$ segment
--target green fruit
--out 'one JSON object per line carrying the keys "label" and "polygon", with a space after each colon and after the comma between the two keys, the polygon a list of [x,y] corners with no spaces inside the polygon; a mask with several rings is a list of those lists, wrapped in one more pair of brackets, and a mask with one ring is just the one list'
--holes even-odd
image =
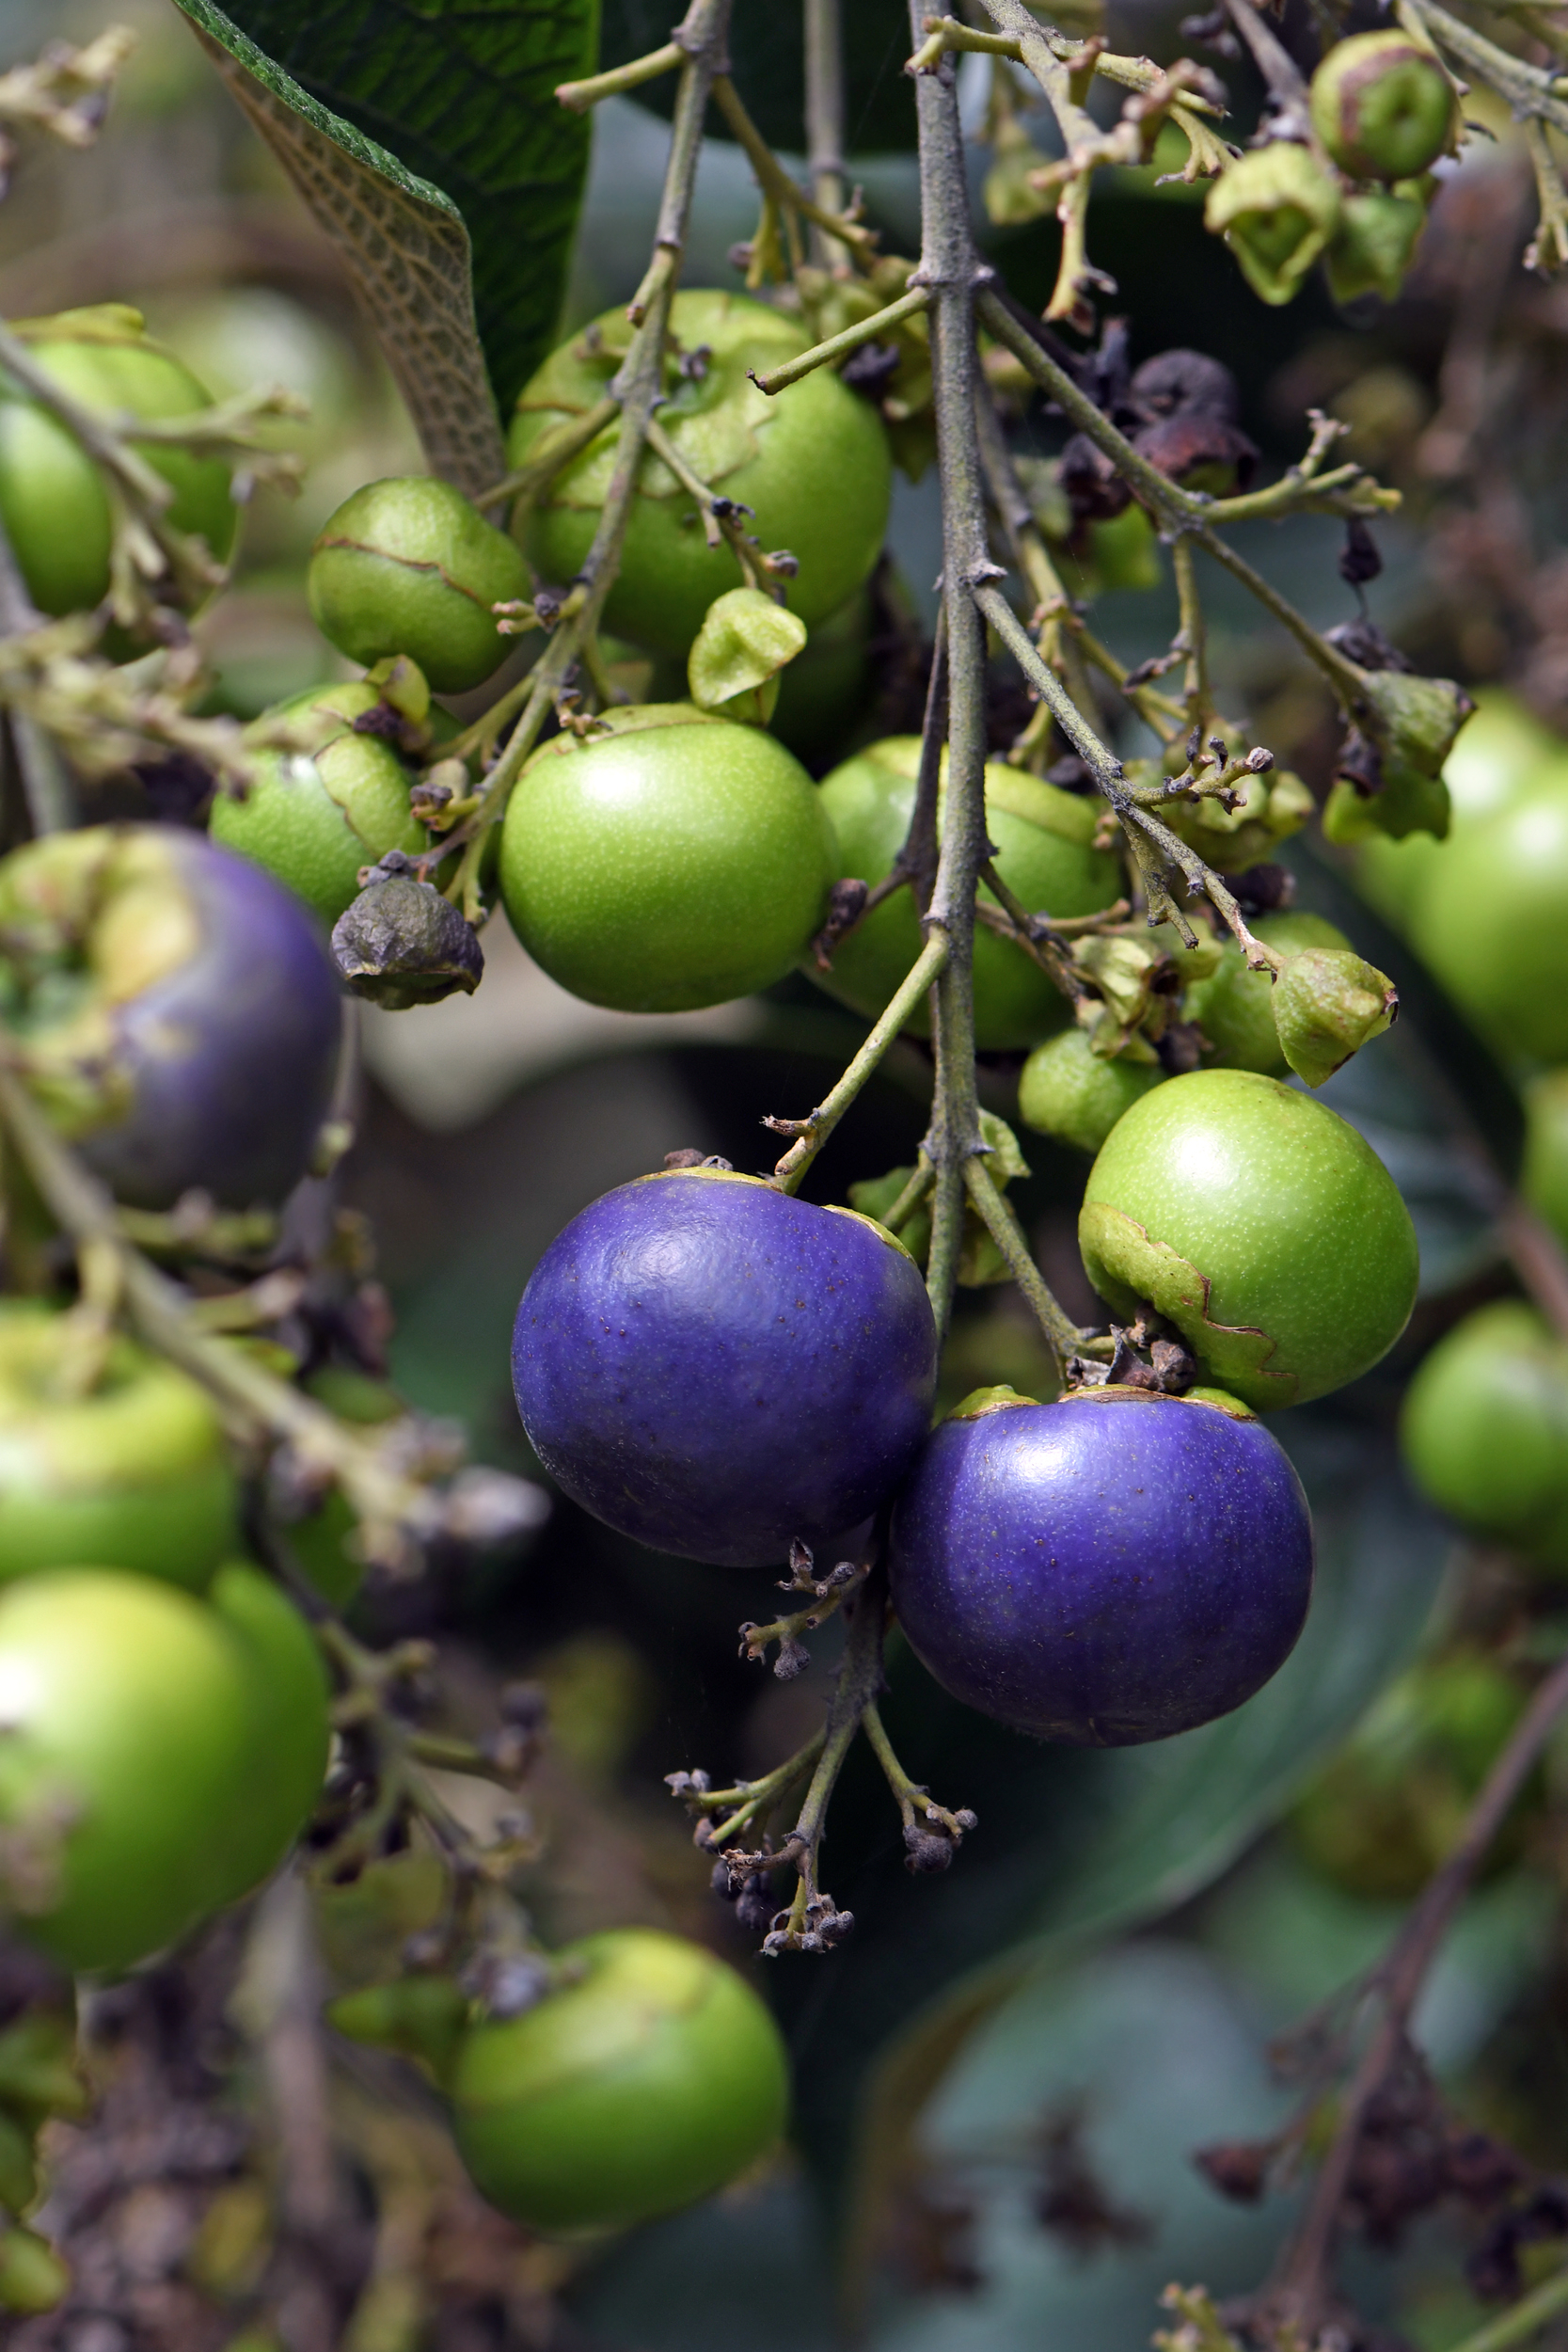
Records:
{"label": "green fruit", "polygon": [[1405,1327],[1416,1295],[1418,1257],[1415,1229],[1387,1170],[1357,1132],[1326,1106],[1261,1074],[1218,1070],[1172,1079],[1133,1105],[1117,1122],[1090,1172],[1078,1231],[1084,1261],[1094,1287],[1125,1321],[1149,1304],[1178,1327],[1199,1361],[1200,1376],[1261,1411],[1307,1401],[1359,1376],[1384,1355]]}
{"label": "green fruit", "polygon": [[219,1569],[211,1587],[210,1605],[230,1632],[245,1660],[250,1700],[250,1732],[240,1792],[211,1858],[214,1867],[213,1908],[236,1900],[273,1874],[309,1820],[322,1790],[330,1745],[329,1685],[318,1644],[304,1617],[267,1575],[245,1564],[230,1562]]}
{"label": "green fruit", "polygon": [[11,1580],[40,1569],[90,1563],[136,1572],[199,1590],[235,1539],[238,1492],[216,1416],[204,1391],[175,1367],[117,1336],[100,1368],[97,1339],[71,1316],[31,1301],[0,1301],[0,1579]]}
{"label": "green fruit", "polygon": [[779,2031],[761,1998],[735,1971],[698,1946],[651,1930],[626,1930],[589,1936],[558,1955],[563,1988],[517,2018],[478,2026],[465,2039],[453,2071],[451,2090],[458,2149],[480,2191],[503,2212],[536,2228],[552,2231],[624,2227],[694,2202],[733,2178],[770,2147],[784,2126],[788,2069]]}
{"label": "green fruit", "polygon": [[500,853],[501,889],[508,915],[524,946],[558,983],[591,1002],[631,1011],[673,1011],[724,1002],[776,982],[796,963],[823,918],[829,887],[839,871],[833,832],[820,795],[793,756],[760,729],[707,716],[689,704],[613,708],[603,731],[582,739],[563,732],[534,755],[509,802]]}
{"label": "green fruit", "polygon": [[[1502,688],[1483,688],[1477,692],[1477,707],[1445,760],[1443,773],[1451,803],[1450,839],[1457,840],[1473,822],[1485,818],[1539,786],[1568,795],[1568,745],[1540,723],[1521,702]],[[1361,894],[1388,920],[1402,930],[1429,878],[1447,860],[1463,854],[1421,833],[1397,842],[1380,834],[1367,840],[1356,856],[1355,880]]]}
{"label": "green fruit", "polygon": [[804,651],[781,674],[778,699],[769,723],[772,733],[798,757],[814,767],[834,757],[854,731],[868,687],[868,653],[874,620],[871,596],[862,588],[843,607],[811,628]]}
{"label": "green fruit", "polygon": [[212,1908],[213,1855],[230,1830],[248,1765],[253,1700],[247,1659],[218,1615],[201,1600],[145,1577],[79,1568],[24,1579],[0,1592],[0,1817],[6,1829],[6,1907],[17,1929],[72,1971],[122,1969],[166,1947]]}
{"label": "green fruit", "polygon": [[1462,1009],[1506,1059],[1554,1062],[1568,1057],[1568,793],[1544,780],[1466,829],[1453,854],[1434,860],[1410,911],[1408,929],[1412,944]]}
{"label": "green fruit", "polygon": [[1468,1529],[1568,1571],[1568,1349],[1522,1301],[1500,1301],[1476,1310],[1446,1335],[1424,1359],[1405,1395],[1401,1422],[1402,1447],[1411,1476],[1427,1497]]}
{"label": "green fruit", "polygon": [[1166,1076],[1161,1066],[1095,1055],[1084,1031],[1074,1026],[1047,1041],[1032,1053],[1020,1077],[1019,1114],[1026,1125],[1092,1154],[1097,1153],[1121,1115]]}
{"label": "green fruit", "polygon": [[259,776],[243,801],[220,792],[214,803],[209,830],[214,839],[266,869],[309,905],[329,928],[358,894],[358,872],[394,849],[417,856],[430,849],[429,834],[410,810],[411,773],[386,738],[354,731],[353,720],[381,701],[376,687],[356,680],[309,691],[285,702],[263,718],[320,723],[323,740],[311,754],[258,753]]}
{"label": "green fruit", "polygon": [[1425,172],[1449,143],[1457,122],[1453,87],[1438,57],[1402,34],[1392,30],[1361,34],[1338,42],[1325,55],[1312,77],[1309,101],[1312,125],[1335,162],[1354,178],[1393,182],[1413,179]]}
{"label": "green fruit", "polygon": [[53,2247],[34,2231],[17,2228],[0,2233],[0,2308],[24,2314],[36,2314],[53,2311],[70,2291],[72,2273]]}
{"label": "green fruit", "polygon": [[[35,605],[49,615],[94,608],[108,595],[113,516],[103,475],[73,437],[8,379],[0,376],[0,516]],[[209,393],[174,356],[144,334],[140,313],[125,305],[106,304],[9,326],[58,387],[98,416],[128,414],[155,422],[211,407]],[[203,536],[216,561],[228,560],[238,522],[226,463],[166,446],[131,443],[176,492],[166,517],[179,530]]]}
{"label": "green fruit", "polygon": [[1338,227],[1340,209],[1339,188],[1303,146],[1278,140],[1244,153],[1212,182],[1205,206],[1205,227],[1227,239],[1254,292],[1272,306],[1287,303],[1296,294],[1307,274]]}
{"label": "green fruit", "polygon": [[[1510,1674],[1484,1654],[1464,1651],[1417,1664],[1386,1691],[1347,1743],[1308,1786],[1293,1811],[1292,1827],[1306,1857],[1320,1873],[1346,1891],[1370,1899],[1408,1901],[1449,1855],[1465,1826],[1471,1803],[1523,1712],[1524,1694]],[[1503,1866],[1517,1853],[1517,1836],[1493,1850],[1488,1867]]]}
{"label": "green fruit", "polygon": [[[788,551],[800,567],[788,585],[788,605],[811,628],[838,612],[871,571],[882,548],[891,494],[891,457],[876,409],[822,368],[770,400],[749,380],[808,349],[813,338],[799,322],[750,299],[722,293],[689,290],[674,296],[660,421],[693,473],[712,490],[752,510],[741,522],[765,553]],[[652,650],[685,657],[712,598],[740,583],[743,575],[730,547],[709,549],[691,498],[660,460],[645,454],[618,575],[605,608],[607,627]],[[626,355],[631,331],[624,310],[608,311],[548,358],[521,393],[508,445],[512,465],[522,466],[540,437],[599,403]],[[612,421],[516,519],[530,561],[546,581],[564,584],[582,570],[614,469],[620,424]]]}
{"label": "green fruit", "polygon": [[336,510],[317,537],[309,568],[308,592],[311,614],[322,632],[341,652],[367,667],[399,653],[410,657],[437,692],[460,692],[480,685],[499,666],[512,643],[499,631],[491,605],[523,598],[531,592],[526,566],[514,542],[483,519],[456,488],[433,476],[379,480],[356,492]]}
{"label": "green fruit", "polygon": [[1525,1089],[1526,1134],[1520,1187],[1526,1200],[1548,1224],[1560,1241],[1568,1244],[1568,1071],[1557,1070],[1543,1073]]}
{"label": "green fruit", "polygon": [[[1196,981],[1186,992],[1183,1016],[1197,1023],[1213,1050],[1205,1066],[1282,1076],[1288,1068],[1275,1022],[1274,979],[1269,972],[1249,969],[1235,939],[1225,938],[1219,967],[1212,977]],[[1263,944],[1289,956],[1312,948],[1348,949],[1350,943],[1335,926],[1311,913],[1292,911],[1259,918],[1250,928]]]}
{"label": "green fruit", "polygon": [[[1122,885],[1120,867],[1113,853],[1092,847],[1101,804],[996,762],[986,769],[987,819],[1000,877],[1029,910],[1065,918],[1094,913],[1115,900]],[[919,765],[919,738],[900,737],[879,741],[836,769],[823,781],[821,795],[837,834],[841,872],[875,885],[888,875],[907,834]],[[975,1042],[984,1050],[1026,1047],[1061,1027],[1070,1017],[1068,1000],[1024,947],[981,928],[974,936]],[[883,900],[834,950],[831,972],[809,971],[819,986],[866,1018],[878,1017],[914,963],[924,944],[913,901],[907,889]],[[929,1014],[922,1006],[907,1024],[916,1035],[929,1034]]]}

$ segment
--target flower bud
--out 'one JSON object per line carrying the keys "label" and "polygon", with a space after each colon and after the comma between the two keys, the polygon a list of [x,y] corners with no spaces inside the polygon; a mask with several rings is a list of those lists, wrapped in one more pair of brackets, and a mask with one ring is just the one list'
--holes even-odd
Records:
{"label": "flower bud", "polygon": [[757,589],[744,587],[722,594],[710,605],[689,658],[688,674],[692,699],[699,707],[735,720],[764,724],[771,718],[779,694],[780,674],[806,645],[807,630],[803,621]]}
{"label": "flower bud", "polygon": [[315,542],[307,580],[311,614],[324,634],[341,651],[368,667],[398,654],[409,656],[437,692],[464,692],[490,676],[508,651],[491,607],[524,596],[531,589],[527,564],[515,542],[486,522],[455,487],[434,477],[408,477],[373,482],[338,507]]}
{"label": "flower bud", "polygon": [[1334,161],[1354,178],[1400,181],[1423,173],[1450,143],[1457,122],[1455,97],[1448,75],[1436,56],[1403,34],[1393,30],[1362,34],[1339,42],[1323,57],[1309,87],[1312,124]]}
{"label": "flower bud", "polygon": [[1266,302],[1278,306],[1290,301],[1339,224],[1340,199],[1337,184],[1304,148],[1278,139],[1266,147],[1246,152],[1212,184],[1205,207],[1205,223],[1212,233],[1224,234],[1253,290]]}
{"label": "flower bud", "polygon": [[1048,1041],[1031,1054],[1020,1078],[1019,1115],[1028,1126],[1091,1155],[1097,1153],[1123,1112],[1165,1077],[1161,1066],[1097,1055],[1082,1028],[1072,1028]]}
{"label": "flower bud", "polygon": [[1380,191],[1345,199],[1339,229],[1326,253],[1325,265],[1330,292],[1337,302],[1343,304],[1370,292],[1392,303],[1398,296],[1426,219],[1426,206],[1416,198]]}
{"label": "flower bud", "polygon": [[1348,949],[1309,948],[1291,957],[1275,984],[1273,1008],[1280,1046],[1291,1069],[1312,1089],[1321,1086],[1362,1046],[1388,1027],[1398,1012],[1398,993],[1387,977]]}
{"label": "flower bud", "polygon": [[473,929],[438,889],[418,878],[404,856],[395,851],[369,872],[367,885],[335,925],[331,939],[332,961],[352,992],[394,1011],[439,1000],[459,990],[472,994],[483,971],[483,953]]}

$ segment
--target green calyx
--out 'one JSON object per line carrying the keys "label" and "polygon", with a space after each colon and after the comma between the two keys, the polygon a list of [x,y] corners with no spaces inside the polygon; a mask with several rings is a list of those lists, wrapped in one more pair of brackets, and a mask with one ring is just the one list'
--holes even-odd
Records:
{"label": "green calyx", "polygon": [[705,615],[689,659],[688,675],[692,698],[699,707],[731,719],[765,724],[771,719],[779,695],[782,671],[806,647],[807,630],[801,620],[758,590],[743,586],[717,597]]}
{"label": "green calyx", "polygon": [[[1238,944],[1228,937],[1218,946],[1214,971],[1188,985],[1183,1003],[1184,1017],[1197,1024],[1208,1045],[1204,1067],[1244,1070],[1281,1078],[1290,1066],[1276,1025],[1276,991],[1273,971],[1249,968]],[[1335,926],[1309,912],[1292,910],[1260,917],[1250,926],[1259,943],[1289,958],[1310,949],[1349,950],[1350,943]]]}
{"label": "green calyx", "polygon": [[945,1418],[950,1421],[966,1421],[983,1418],[1016,1406],[1038,1405],[1039,1400],[1022,1393],[1008,1384],[996,1384],[972,1390]]}
{"label": "green calyx", "polygon": [[1418,831],[1447,838],[1452,809],[1442,769],[1475,705],[1470,696],[1452,680],[1423,677],[1397,671],[1364,673],[1357,692],[1359,725],[1345,746],[1345,766],[1324,808],[1323,828],[1328,839],[1346,846],[1379,833],[1398,841]]}
{"label": "green calyx", "polygon": [[530,592],[529,570],[515,544],[486,521],[453,486],[433,476],[385,479],[355,493],[329,518],[315,543],[308,577],[309,605],[319,628],[339,650],[368,667],[389,657],[407,655],[439,692],[461,692],[482,684],[503,660],[509,642],[499,629],[493,605],[523,599]]}
{"label": "green calyx", "polygon": [[1330,294],[1341,305],[1370,292],[1389,303],[1398,297],[1427,218],[1426,203],[1418,197],[1382,191],[1348,197],[1343,203],[1340,225],[1324,257]]}
{"label": "green calyx", "polygon": [[1310,1087],[1320,1087],[1364,1044],[1389,1027],[1399,1009],[1398,992],[1386,976],[1348,949],[1308,948],[1290,958],[1275,982],[1273,1010],[1281,1049],[1291,1069]]}
{"label": "green calyx", "polygon": [[1459,114],[1452,86],[1437,56],[1401,32],[1386,31],[1358,35],[1339,42],[1326,54],[1312,78],[1309,102],[1312,125],[1334,161],[1354,178],[1397,182],[1421,175],[1453,141]]}
{"label": "green calyx", "polygon": [[1211,232],[1225,236],[1255,293],[1275,307],[1290,301],[1339,225],[1340,197],[1338,185],[1304,147],[1279,140],[1247,152],[1212,183],[1205,206],[1205,222]]}

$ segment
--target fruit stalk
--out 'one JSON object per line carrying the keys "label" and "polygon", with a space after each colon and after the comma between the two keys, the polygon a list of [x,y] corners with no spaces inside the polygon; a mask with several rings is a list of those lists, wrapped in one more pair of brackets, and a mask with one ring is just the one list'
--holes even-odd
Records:
{"label": "fruit stalk", "polygon": [[[985,811],[985,629],[974,593],[997,574],[987,546],[983,482],[974,413],[978,381],[973,310],[975,290],[989,276],[975,251],[971,230],[954,67],[946,60],[916,81],[924,247],[917,279],[932,292],[933,394],[942,500],[943,582],[946,617],[948,772],[944,826],[927,925],[946,934],[950,952],[938,985],[935,1033],[937,1080],[927,1152],[936,1171],[927,1284],[940,1332],[946,1332],[962,1232],[965,1163],[982,1148],[974,1062],[973,944],[976,878],[989,852]],[[911,31],[917,44],[925,29],[921,0],[911,0]],[[939,713],[927,710],[927,748]]]}
{"label": "fruit stalk", "polygon": [[1332,2297],[1331,2265],[1343,2203],[1370,2106],[1400,2058],[1425,1976],[1471,1883],[1568,1705],[1568,1660],[1544,1679],[1484,1782],[1453,1851],[1413,1907],[1365,1989],[1381,2004],[1379,2023],[1338,2105],[1335,2135],[1313,2185],[1311,2199],[1263,2297],[1270,2313],[1312,2340],[1328,2314]]}
{"label": "fruit stalk", "polygon": [[[844,208],[844,135],[845,93],[839,0],[805,0],[804,22],[805,111],[809,172],[815,203],[832,215]],[[830,268],[843,257],[827,232],[814,223],[813,237],[814,260]]]}
{"label": "fruit stalk", "polygon": [[784,1192],[794,1193],[846,1111],[858,1096],[899,1035],[926,990],[938,980],[951,955],[947,932],[935,930],[912,969],[825,1101],[803,1120],[770,1120],[766,1122],[778,1131],[795,1134],[796,1139],[776,1165],[773,1180]]}

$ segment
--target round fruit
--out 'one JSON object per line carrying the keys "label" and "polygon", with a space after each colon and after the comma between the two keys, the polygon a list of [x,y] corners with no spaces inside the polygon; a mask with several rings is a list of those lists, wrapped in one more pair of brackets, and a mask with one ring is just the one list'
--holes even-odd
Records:
{"label": "round fruit", "polygon": [[249,1736],[239,1794],[211,1855],[214,1910],[246,1894],[275,1872],[309,1820],[322,1789],[330,1746],[329,1689],[320,1649],[305,1619],[268,1576],[245,1564],[231,1562],[219,1568],[211,1587],[210,1605],[232,1635],[244,1661],[249,1693]]}
{"label": "round fruit", "polygon": [[1474,1311],[1428,1353],[1405,1394],[1400,1431],[1405,1462],[1416,1484],[1434,1503],[1473,1531],[1568,1569],[1568,1349],[1523,1301],[1498,1301]]}
{"label": "round fruit", "polygon": [[1417,1295],[1418,1253],[1414,1227],[1389,1172],[1356,1131],[1323,1104],[1259,1073],[1205,1071],[1173,1079],[1133,1105],[1117,1124],[1090,1172],[1078,1231],[1084,1261],[1094,1287],[1125,1320],[1149,1304],[1177,1326],[1199,1361],[1202,1375],[1263,1410],[1308,1401],[1355,1378],[1382,1357],[1403,1330]]}
{"label": "round fruit", "polygon": [[796,756],[816,768],[841,752],[847,737],[852,736],[863,703],[867,699],[869,646],[876,621],[871,592],[863,587],[838,611],[812,628],[805,648],[780,675],[778,699],[768,723],[771,731]]}
{"label": "round fruit", "polygon": [[259,775],[243,801],[222,792],[214,798],[210,823],[211,837],[275,875],[331,927],[359,893],[358,873],[394,849],[415,857],[429,850],[429,835],[410,809],[411,774],[387,739],[354,730],[354,719],[381,701],[376,689],[362,680],[318,689],[293,698],[265,716],[320,723],[324,740],[309,754],[258,753]]}
{"label": "round fruit", "polygon": [[80,1568],[28,1578],[0,1592],[0,1816],[7,1832],[7,1910],[21,1931],[71,1970],[122,1969],[162,1948],[211,1909],[212,1859],[232,1819],[246,1761],[251,1700],[245,1656],[216,1613],[200,1600],[149,1578]]}
{"label": "round fruit", "polygon": [[459,2049],[451,2082],[456,2142],[482,2194],[510,2217],[545,2231],[624,2227],[688,2205],[721,2186],[766,2152],[783,2131],[788,2106],[787,2061],[778,2028],[761,1998],[734,1970],[696,1945],[650,1930],[622,1930],[589,1936],[558,1954],[562,1988],[518,2017],[471,2027]]}
{"label": "round fruit", "polygon": [[356,492],[336,510],[316,539],[308,574],[309,610],[320,629],[338,649],[368,668],[389,655],[408,655],[437,692],[460,692],[478,686],[499,667],[513,642],[499,634],[491,606],[526,597],[531,592],[526,565],[514,541],[489,524],[456,488],[434,476],[381,480]]}
{"label": "round fruit", "polygon": [[853,1528],[879,1506],[908,1470],[927,1433],[935,1388],[936,1331],[924,1284],[909,1252],[879,1225],[850,1210],[811,1206],[753,1177],[698,1168],[644,1178],[608,1193],[575,1218],[540,1260],[519,1304],[513,1346],[514,1387],[525,1429],[541,1461],[573,1498],[619,1532],[659,1549],[728,1565],[765,1565],[783,1560],[794,1539],[816,1547]]}
{"label": "round fruit", "polygon": [[1335,162],[1354,178],[1399,182],[1422,175],[1448,146],[1455,124],[1456,109],[1452,85],[1435,54],[1393,30],[1355,35],[1331,47],[1317,68],[1309,88],[1312,125]]}
{"label": "round fruit", "polygon": [[1049,1040],[1032,1053],[1020,1077],[1019,1114],[1026,1125],[1092,1154],[1098,1152],[1122,1114],[1166,1075],[1160,1064],[1135,1062],[1124,1057],[1109,1058],[1095,1054],[1084,1030],[1074,1026]]}
{"label": "round fruit", "polygon": [[1211,1404],[1113,1386],[1080,1391],[1049,1405],[1002,1401],[940,1425],[897,1501],[888,1554],[895,1607],[911,1645],[934,1677],[958,1699],[1016,1728],[1075,1745],[1127,1745],[1167,1737],[1233,1710],[1274,1675],[1295,1645],[1308,1608],[1313,1568],[1312,1523],[1298,1478],[1281,1447],[1233,1398]]}
{"label": "round fruit", "polygon": [[195,1187],[233,1207],[279,1201],[305,1172],[331,1099],[341,1041],[341,993],[310,916],[289,892],[256,867],[182,827],[120,825],[55,834],[30,843],[0,863],[0,1016],[34,1091],[86,1161],[127,1203],[163,1209]]}
{"label": "round fruit", "polygon": [[513,794],[503,827],[500,867],[503,901],[518,939],[549,975],[579,998],[628,1011],[673,1011],[721,1003],[772,984],[792,968],[824,917],[829,888],[839,869],[832,825],[816,787],[794,757],[764,732],[672,703],[611,710],[605,730],[582,739],[563,732],[535,753]]}
{"label": "round fruit", "polygon": [[[0,516],[35,605],[49,615],[95,608],[109,593],[112,513],[103,476],[74,437],[9,379],[0,375]],[[82,405],[105,418],[127,413],[153,422],[211,407],[209,394],[176,357],[144,334],[140,314],[125,305],[108,304],[9,325],[40,367]],[[227,465],[159,443],[132,446],[176,491],[166,516],[178,530],[201,535],[219,563],[228,559],[238,521]]]}
{"label": "round fruit", "polygon": [[[1092,846],[1101,804],[998,763],[986,769],[988,827],[1002,879],[1029,910],[1066,918],[1094,913],[1115,901],[1123,883],[1116,856]],[[918,737],[881,740],[837,768],[822,782],[821,798],[838,835],[839,871],[875,885],[888,875],[909,830],[919,764]],[[984,1050],[1025,1047],[1063,1026],[1069,1017],[1069,1003],[1024,947],[982,928],[974,938],[974,967],[976,1043]],[[821,987],[868,1019],[879,1016],[920,954],[923,939],[912,898],[902,890],[882,900],[835,949],[831,972],[809,971]],[[928,1016],[923,1007],[908,1024],[916,1034],[928,1035]]]}
{"label": "round fruit", "polygon": [[[1213,1050],[1205,1066],[1245,1070],[1283,1077],[1288,1066],[1276,1032],[1273,1002],[1275,983],[1270,973],[1251,970],[1234,938],[1225,940],[1219,968],[1211,977],[1195,983],[1186,993],[1183,1016],[1197,1023]],[[1287,955],[1315,948],[1348,950],[1351,942],[1334,925],[1307,912],[1288,912],[1260,918],[1250,926],[1260,942]]]}
{"label": "round fruit", "polygon": [[1568,1241],[1568,1069],[1544,1073],[1525,1089],[1526,1134],[1520,1185],[1524,1198],[1552,1229],[1560,1241]]}
{"label": "round fruit", "polygon": [[89,1563],[142,1573],[199,1590],[234,1541],[238,1497],[218,1420],[203,1391],[173,1366],[117,1336],[100,1368],[93,1358],[97,1341],[71,1317],[34,1301],[0,1301],[0,1579],[10,1580],[40,1569]]}
{"label": "round fruit", "polygon": [[[881,549],[891,498],[891,457],[876,409],[822,368],[770,400],[749,380],[808,349],[812,339],[800,323],[754,301],[723,293],[689,290],[674,296],[659,421],[692,472],[711,489],[751,510],[742,525],[767,553],[788,551],[800,566],[788,584],[788,606],[811,628],[836,613],[870,573]],[[691,498],[659,459],[643,457],[620,569],[604,611],[608,628],[655,651],[685,657],[712,598],[742,582],[739,565],[729,546],[709,549]],[[607,312],[548,358],[521,393],[508,445],[511,463],[520,467],[543,435],[587,412],[603,398],[627,350],[631,329],[623,310]],[[531,563],[548,582],[568,582],[582,570],[615,466],[620,423],[613,421],[524,511],[517,523]]]}
{"label": "round fruit", "polygon": [[[1523,1712],[1524,1696],[1515,1679],[1485,1654],[1463,1651],[1418,1663],[1386,1690],[1346,1744],[1310,1783],[1293,1810],[1292,1825],[1307,1860],[1324,1877],[1352,1894],[1370,1899],[1408,1901],[1447,1859],[1461,1834],[1475,1796]],[[1505,1837],[1487,1858],[1492,1868],[1513,1858],[1518,1840]]]}
{"label": "round fruit", "polygon": [[1555,1061],[1568,1057],[1568,791],[1545,778],[1465,830],[1451,854],[1434,860],[1408,914],[1411,942],[1458,1005],[1506,1058]]}

